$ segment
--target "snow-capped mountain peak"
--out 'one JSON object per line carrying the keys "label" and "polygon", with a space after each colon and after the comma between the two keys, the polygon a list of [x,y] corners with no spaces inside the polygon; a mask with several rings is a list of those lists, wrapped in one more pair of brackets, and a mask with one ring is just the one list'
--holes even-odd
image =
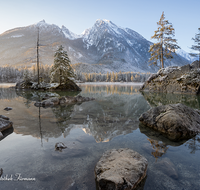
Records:
{"label": "snow-capped mountain peak", "polygon": [[61,27],[63,34],[64,32],[65,37],[71,40],[73,40],[81,37],[83,35],[78,35],[72,32],[63,25],[62,28]]}
{"label": "snow-capped mountain peak", "polygon": [[43,20],[40,21],[34,24],[35,25],[40,27],[41,26],[49,25],[45,22],[44,18]]}
{"label": "snow-capped mountain peak", "polygon": [[[138,33],[131,29],[120,27],[108,20],[104,19],[98,19],[91,28],[87,29],[80,35],[75,34],[64,26],[60,27],[54,24],[48,24],[43,20],[35,24],[30,25],[26,27],[21,27],[10,30],[0,35],[1,44],[6,44],[0,48],[1,58],[1,63],[6,64],[13,63],[12,59],[15,59],[14,65],[32,65],[35,61],[35,48],[37,36],[37,28],[39,28],[39,32],[41,44],[46,44],[40,47],[40,56],[42,64],[53,64],[54,57],[53,56],[58,45],[63,45],[67,51],[72,64],[77,63],[76,68],[80,68],[81,72],[99,72],[104,73],[113,71],[117,72],[122,71],[138,71],[143,72],[148,71],[153,72],[157,72],[157,68],[152,65],[150,66],[148,61],[150,57],[150,53],[148,52],[151,42],[147,40]],[[174,55],[174,60],[165,60],[165,67],[175,65],[181,66],[189,62],[181,56]],[[12,53],[12,57],[6,56]]]}

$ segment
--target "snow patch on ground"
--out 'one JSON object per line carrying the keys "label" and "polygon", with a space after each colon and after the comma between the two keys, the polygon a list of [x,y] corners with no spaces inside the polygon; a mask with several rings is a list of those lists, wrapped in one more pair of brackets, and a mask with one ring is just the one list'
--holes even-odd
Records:
{"label": "snow patch on ground", "polygon": [[10,37],[12,38],[17,38],[25,36],[22,34],[18,35],[14,35]]}

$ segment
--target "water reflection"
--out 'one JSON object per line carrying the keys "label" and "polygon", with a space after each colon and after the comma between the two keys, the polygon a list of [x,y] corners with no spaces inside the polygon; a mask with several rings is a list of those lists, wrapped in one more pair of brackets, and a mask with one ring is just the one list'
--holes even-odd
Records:
{"label": "water reflection", "polygon": [[[117,136],[132,133],[132,131],[137,129],[139,124],[138,118],[144,111],[149,109],[149,106],[143,97],[143,96],[138,93],[135,93],[139,87],[137,85],[135,90],[133,86],[119,86],[121,87],[113,86],[108,87],[102,86],[84,86],[81,95],[84,96],[92,96],[96,98],[96,101],[85,102],[81,104],[73,104],[67,105],[57,106],[50,108],[44,109],[46,108],[36,108],[33,110],[38,109],[38,113],[32,113],[37,119],[37,114],[38,116],[39,130],[32,124],[25,128],[16,128],[17,133],[26,134],[28,133],[38,138],[45,139],[47,142],[49,137],[57,137],[61,136],[67,137],[72,129],[81,128],[85,133],[93,136],[96,142],[108,142]],[[59,96],[64,94],[58,94],[58,92],[38,92],[22,91],[18,91],[17,94],[25,99],[24,104],[29,106],[32,101],[36,101],[45,97],[46,95],[51,96]],[[49,118],[53,112],[54,117]],[[45,112],[46,117],[42,117]],[[111,94],[107,94],[107,92],[111,92]],[[28,110],[31,111],[32,107]],[[51,112],[49,116],[47,114]]]}
{"label": "water reflection", "polygon": [[200,109],[200,96],[194,95],[185,94],[181,94],[163,93],[158,93],[142,92],[142,94],[149,104],[153,107],[159,106],[162,105],[173,104],[180,103],[185,104],[185,105],[196,109]]}
{"label": "water reflection", "polygon": [[200,136],[198,135],[189,140],[185,143],[185,146],[189,147],[187,148],[191,150],[190,153],[192,154],[196,154],[194,153],[198,150],[200,150]]}
{"label": "water reflection", "polygon": [[[105,151],[113,148],[117,149],[123,147],[132,149],[138,152],[147,158],[149,163],[148,168],[148,175],[143,190],[167,189],[199,189],[199,169],[200,141],[198,136],[186,142],[171,142],[158,133],[142,126],[139,126],[138,119],[141,114],[151,107],[140,93],[135,92],[131,94],[125,92],[119,93],[119,91],[113,94],[103,86],[101,91],[100,87],[94,88],[94,86],[88,91],[84,86],[81,95],[83,96],[96,97],[95,101],[85,102],[81,104],[58,106],[51,108],[34,107],[34,102],[39,98],[45,96],[45,94],[18,94],[17,96],[13,88],[10,93],[15,94],[16,98],[10,99],[1,99],[0,110],[2,110],[2,115],[6,114],[14,124],[14,132],[1,141],[0,149],[1,153],[0,165],[3,169],[3,176],[20,173],[24,176],[36,178],[36,182],[32,183],[28,182],[2,182],[1,189],[68,189],[95,190],[95,183],[94,168],[99,159]],[[177,167],[177,173],[179,177],[175,179],[170,177],[173,170],[173,166],[169,171],[165,171],[169,168],[166,164],[169,160]],[[68,147],[61,152],[55,151],[55,143],[62,142]],[[3,110],[7,106],[11,107],[14,109],[8,112]],[[128,92],[131,92],[131,87],[126,87]],[[155,163],[155,159],[159,160]]]}
{"label": "water reflection", "polygon": [[3,100],[8,100],[13,99],[18,97],[18,96],[13,88],[1,88],[0,86],[0,99]]}
{"label": "water reflection", "polygon": [[129,95],[138,94],[140,86],[139,85],[137,86],[133,86],[123,85],[125,86],[119,85],[85,85],[83,84],[79,86],[85,87],[84,88],[84,93],[90,93],[88,94],[93,93],[91,94],[99,93],[97,94],[101,93],[112,94],[125,95]]}
{"label": "water reflection", "polygon": [[84,132],[91,135],[95,138],[96,142],[108,142],[113,138],[120,135],[124,135],[130,133],[138,128],[139,123],[138,118],[143,111],[148,109],[149,107],[141,95],[137,94],[130,96],[115,94],[115,95],[104,97],[104,99],[100,98],[95,100],[96,101],[85,102],[79,105],[72,105],[58,106],[51,108],[57,120],[56,123],[64,135],[65,137],[69,135],[70,131],[75,128],[82,128]]}
{"label": "water reflection", "polygon": [[167,138],[157,131],[154,130],[148,127],[147,127],[140,123],[139,126],[140,132],[144,134],[149,138],[156,141],[160,141],[167,145],[174,146],[179,146],[185,143],[188,140],[184,140],[177,142],[172,141]]}
{"label": "water reflection", "polygon": [[148,138],[147,139],[150,143],[154,151],[151,152],[151,154],[156,158],[156,162],[158,158],[165,154],[167,150],[169,148],[165,143],[161,142],[157,141],[159,140],[155,140]]}

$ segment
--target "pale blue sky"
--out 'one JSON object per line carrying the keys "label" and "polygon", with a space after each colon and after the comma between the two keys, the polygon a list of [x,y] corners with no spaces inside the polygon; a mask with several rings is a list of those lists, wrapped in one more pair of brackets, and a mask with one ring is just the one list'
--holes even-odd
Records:
{"label": "pale blue sky", "polygon": [[174,25],[176,37],[178,44],[184,51],[190,52],[189,48],[193,43],[192,39],[200,26],[200,0],[122,0],[67,0],[0,0],[0,34],[7,30],[17,27],[30,25],[38,22],[44,19],[48,24],[55,24],[61,27],[63,25],[76,34],[80,34],[87,28],[91,28],[97,19],[105,19],[110,20],[117,25],[125,28],[126,27],[134,30],[144,36],[147,40],[151,40],[151,37],[157,28],[156,22],[158,22],[163,10],[165,13],[166,19]]}

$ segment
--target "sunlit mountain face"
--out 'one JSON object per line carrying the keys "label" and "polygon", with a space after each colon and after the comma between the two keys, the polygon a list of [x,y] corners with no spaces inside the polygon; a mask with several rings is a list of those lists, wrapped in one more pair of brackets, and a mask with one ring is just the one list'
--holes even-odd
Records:
{"label": "sunlit mountain face", "polygon": [[[0,35],[0,43],[5,45],[0,47],[0,66],[4,65],[19,66],[17,67],[24,66],[30,67],[36,63],[36,46],[38,31],[39,29],[39,44],[40,46],[39,51],[40,63],[44,65],[53,65],[54,53],[59,45],[63,45],[68,53],[72,64],[76,64],[74,68],[83,72],[99,72],[104,73],[114,71],[114,72],[125,71],[150,72],[155,72],[159,69],[152,65],[150,66],[148,61],[151,55],[148,52],[149,48],[152,43],[133,30],[128,28],[123,28],[118,26],[110,21],[98,19],[92,27],[86,30],[80,35],[75,34],[64,26],[60,28],[56,25],[46,23],[44,20],[29,26],[17,28],[7,31]],[[181,66],[189,63],[188,58],[179,54],[174,56],[174,59],[165,61],[165,66],[177,65]]]}

